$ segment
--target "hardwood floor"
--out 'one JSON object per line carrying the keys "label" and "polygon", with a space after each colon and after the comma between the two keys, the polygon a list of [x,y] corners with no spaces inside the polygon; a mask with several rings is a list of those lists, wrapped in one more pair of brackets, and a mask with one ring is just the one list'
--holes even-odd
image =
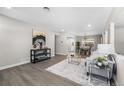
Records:
{"label": "hardwood floor", "polygon": [[3,86],[75,86],[80,85],[76,83],[60,76],[53,74],[45,70],[45,68],[46,68],[55,64],[65,59],[66,58],[65,56],[57,55],[49,60],[44,61],[34,64],[30,63],[15,67],[4,70],[1,70],[0,73],[0,85]]}

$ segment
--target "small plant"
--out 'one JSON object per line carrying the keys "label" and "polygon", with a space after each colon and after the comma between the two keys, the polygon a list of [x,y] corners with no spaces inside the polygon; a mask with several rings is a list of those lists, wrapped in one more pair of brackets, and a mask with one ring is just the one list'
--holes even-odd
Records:
{"label": "small plant", "polygon": [[103,57],[98,57],[95,59],[97,62],[100,62],[102,63],[107,60]]}

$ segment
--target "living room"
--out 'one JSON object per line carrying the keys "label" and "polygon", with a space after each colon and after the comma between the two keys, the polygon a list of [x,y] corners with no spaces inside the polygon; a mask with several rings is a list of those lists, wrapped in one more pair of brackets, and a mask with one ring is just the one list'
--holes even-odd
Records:
{"label": "living room", "polygon": [[[124,56],[123,58],[124,53],[123,46],[124,48],[123,34],[124,24],[123,18],[124,8],[100,7],[40,7],[0,7],[0,40],[1,44],[0,53],[1,51],[0,58],[0,76],[2,77],[0,85],[5,86],[9,86],[8,85],[12,86],[17,85],[17,86],[24,85],[30,86],[44,85],[52,86],[59,85],[61,86],[66,85],[71,86],[75,85],[79,86],[100,86],[105,85],[103,86],[118,85],[124,85],[123,65]],[[112,81],[110,81],[111,73],[113,76],[113,70],[109,70],[109,77],[105,76],[107,79],[101,78],[105,75],[100,75],[102,72],[97,76],[92,75],[94,71],[93,70],[94,68],[91,69],[90,65],[85,67],[85,63],[90,60],[91,62],[91,58],[100,60],[102,58],[110,54],[116,55],[116,61],[117,65],[116,71],[116,75],[114,76]],[[43,52],[38,54],[37,55],[36,51]],[[44,51],[50,51],[48,53]],[[37,56],[40,55],[39,59]]]}

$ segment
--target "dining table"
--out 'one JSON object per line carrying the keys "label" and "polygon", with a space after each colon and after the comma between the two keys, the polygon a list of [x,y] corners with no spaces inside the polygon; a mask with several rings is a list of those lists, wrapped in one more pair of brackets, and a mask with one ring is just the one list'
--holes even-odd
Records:
{"label": "dining table", "polygon": [[83,56],[90,56],[91,54],[91,47],[89,46],[84,46],[80,48],[80,55]]}

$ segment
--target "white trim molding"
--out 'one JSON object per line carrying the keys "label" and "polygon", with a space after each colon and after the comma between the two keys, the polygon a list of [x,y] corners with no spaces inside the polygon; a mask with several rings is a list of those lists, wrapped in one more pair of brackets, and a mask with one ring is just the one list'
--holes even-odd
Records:
{"label": "white trim molding", "polygon": [[17,64],[12,64],[4,66],[2,66],[1,65],[0,70],[2,70],[13,67],[25,64],[30,63],[30,61],[22,61],[24,62],[15,63]]}
{"label": "white trim molding", "polygon": [[[25,64],[30,63],[30,61],[28,59],[27,61],[23,61],[18,63],[8,65],[2,66],[1,65],[0,70],[2,70],[13,67]],[[54,55],[50,56],[52,57],[56,56]]]}
{"label": "white trim molding", "polygon": [[55,54],[62,55],[66,55],[68,54],[62,53],[57,53]]}

